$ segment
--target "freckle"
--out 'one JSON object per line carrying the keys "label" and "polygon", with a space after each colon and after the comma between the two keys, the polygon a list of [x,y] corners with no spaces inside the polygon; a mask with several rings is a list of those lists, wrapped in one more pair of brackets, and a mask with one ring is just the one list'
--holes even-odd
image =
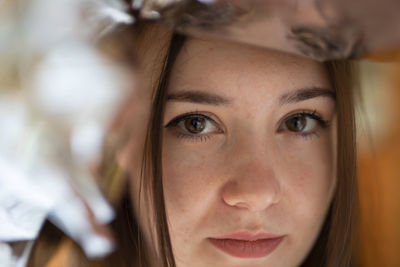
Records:
{"label": "freckle", "polygon": [[202,155],[200,158],[200,161],[198,162],[204,162],[206,160],[206,156]]}

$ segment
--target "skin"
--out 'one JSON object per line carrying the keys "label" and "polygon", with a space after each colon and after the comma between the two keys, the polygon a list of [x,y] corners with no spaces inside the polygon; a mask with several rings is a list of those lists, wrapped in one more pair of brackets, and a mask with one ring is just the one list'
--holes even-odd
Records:
{"label": "skin", "polygon": [[[298,266],[307,256],[318,235],[334,193],[336,181],[336,119],[335,100],[328,94],[333,92],[323,65],[314,61],[273,51],[220,41],[189,39],[180,52],[171,74],[164,120],[162,164],[165,200],[171,238],[175,258],[179,267],[226,266]],[[269,255],[261,258],[239,258],[228,255],[211,244],[208,239],[232,234],[237,232],[268,233],[285,237],[279,246]],[[328,124],[324,127],[310,115],[302,115],[306,122],[304,132],[289,130],[287,122],[291,115],[303,113],[318,115]],[[187,127],[193,118],[181,119],[178,123],[176,118],[191,112],[196,112],[194,122],[204,115],[208,116],[201,124],[204,129],[192,134]],[[303,88],[322,88],[323,94],[308,99],[296,99],[295,95]],[[148,223],[141,221],[141,225],[149,232]],[[203,97],[211,94],[212,98],[205,102]]]}

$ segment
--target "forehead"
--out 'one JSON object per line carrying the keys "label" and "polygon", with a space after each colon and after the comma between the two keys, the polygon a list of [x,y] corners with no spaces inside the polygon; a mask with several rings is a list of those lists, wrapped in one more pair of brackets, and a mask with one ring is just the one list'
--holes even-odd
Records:
{"label": "forehead", "polygon": [[253,87],[251,88],[266,90],[270,93],[280,92],[281,93],[289,92],[298,88],[315,86],[319,87],[330,88],[329,82],[324,64],[305,58],[262,48],[254,47],[246,45],[217,40],[210,40],[188,39],[179,54],[174,66],[170,79],[170,92],[182,89],[189,89],[202,90],[216,92],[224,92],[228,91],[233,94],[239,89]]}

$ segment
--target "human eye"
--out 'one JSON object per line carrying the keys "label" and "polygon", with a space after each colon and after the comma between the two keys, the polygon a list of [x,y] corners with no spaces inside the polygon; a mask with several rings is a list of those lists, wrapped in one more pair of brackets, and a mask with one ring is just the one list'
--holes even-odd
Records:
{"label": "human eye", "polygon": [[297,136],[304,137],[310,137],[318,135],[318,129],[325,128],[329,126],[329,122],[322,119],[322,117],[318,115],[316,111],[311,112],[309,111],[303,111],[299,112],[290,115],[283,120],[279,126],[278,132],[288,131],[293,133]]}
{"label": "human eye", "polygon": [[177,135],[178,138],[182,138],[189,139],[193,141],[204,141],[212,137],[212,135],[218,133],[222,133],[222,130],[216,120],[207,115],[201,113],[195,112],[197,113],[187,113],[176,117],[166,124],[165,128],[173,130]]}

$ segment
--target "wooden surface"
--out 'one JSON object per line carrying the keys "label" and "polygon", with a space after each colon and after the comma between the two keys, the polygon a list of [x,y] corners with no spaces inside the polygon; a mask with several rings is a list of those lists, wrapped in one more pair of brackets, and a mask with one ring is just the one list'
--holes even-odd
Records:
{"label": "wooden surface", "polygon": [[363,85],[368,88],[363,88],[365,105],[361,114],[369,114],[371,122],[360,130],[359,158],[358,163],[361,213],[361,244],[360,253],[362,266],[367,267],[383,266],[388,267],[400,266],[400,64],[382,65],[374,63],[367,67],[363,77]]}

